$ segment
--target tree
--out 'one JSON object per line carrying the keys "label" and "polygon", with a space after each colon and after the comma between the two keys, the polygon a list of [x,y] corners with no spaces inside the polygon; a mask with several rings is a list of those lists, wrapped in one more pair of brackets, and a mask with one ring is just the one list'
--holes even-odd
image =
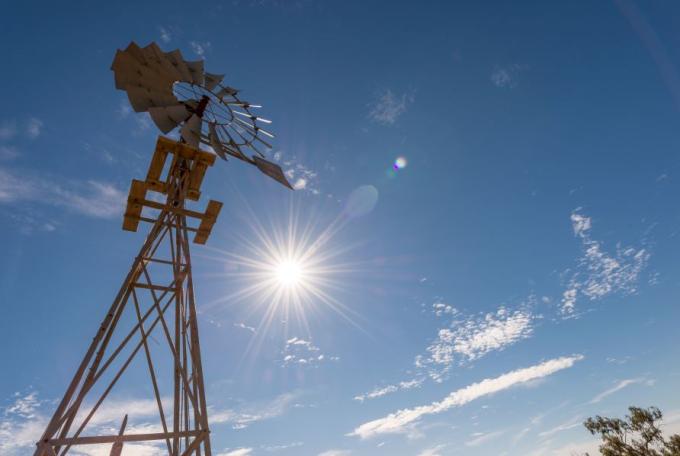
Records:
{"label": "tree", "polygon": [[602,417],[598,415],[594,418],[588,418],[583,424],[592,435],[599,435],[603,442],[599,449],[601,454],[605,456],[680,456],[680,435],[676,434],[671,436],[668,440],[664,439],[662,432],[659,426],[663,416],[661,411],[655,407],[650,407],[646,409],[630,406],[629,410],[630,414],[623,419]]}

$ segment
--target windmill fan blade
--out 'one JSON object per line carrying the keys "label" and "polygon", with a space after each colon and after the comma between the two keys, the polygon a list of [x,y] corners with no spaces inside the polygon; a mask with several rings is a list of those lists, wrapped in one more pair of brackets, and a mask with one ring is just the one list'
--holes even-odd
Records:
{"label": "windmill fan blade", "polygon": [[191,113],[184,103],[173,106],[169,106],[165,108],[169,117],[173,120],[179,124],[180,123],[186,120],[190,117]]}
{"label": "windmill fan blade", "polygon": [[199,147],[201,133],[202,119],[198,115],[194,114],[186,121],[181,130],[181,137],[186,143],[192,147],[197,148]]}
{"label": "windmill fan blade", "polygon": [[118,50],[112,63],[111,68],[114,72],[115,86],[118,89],[123,90],[130,83],[139,84],[140,75],[136,68],[140,64],[131,55],[127,54],[122,51]]}
{"label": "windmill fan blade", "polygon": [[148,111],[153,121],[163,133],[168,133],[189,117],[191,113],[188,110],[185,105],[181,104],[164,107],[150,107]]}
{"label": "windmill fan blade", "polygon": [[238,144],[234,140],[227,129],[223,126],[219,126],[220,130],[229,138],[229,144],[227,145],[223,143],[224,148],[228,154],[248,163],[254,164],[254,162],[245,155],[240,149]]}
{"label": "windmill fan blade", "polygon": [[236,95],[238,92],[238,90],[231,87],[225,86],[227,87],[222,87],[216,94],[217,97],[221,99],[225,96],[227,95],[232,96]]}
{"label": "windmill fan blade", "polygon": [[226,152],[230,155],[241,160],[249,163],[254,164],[253,160],[241,152],[240,148],[236,145],[230,145],[229,147],[225,146]]}
{"label": "windmill fan blade", "polygon": [[[151,49],[144,51],[132,43],[126,50],[117,52],[111,67],[114,72],[116,87],[120,89],[126,90],[130,87],[140,87],[155,91],[166,92],[172,95],[172,86],[179,74],[169,62],[164,64],[162,60],[156,59],[154,51]],[[145,56],[142,54],[149,54]]]}
{"label": "windmill fan blade", "polygon": [[174,129],[178,124],[171,119],[166,113],[165,108],[161,107],[152,107],[147,110],[151,118],[156,125],[163,133],[167,133]]}
{"label": "windmill fan blade", "polygon": [[199,103],[198,100],[190,99],[188,99],[183,101],[184,104],[189,107],[193,110],[197,109]]}
{"label": "windmill fan blade", "polygon": [[264,140],[259,136],[255,136],[255,140],[256,140],[261,143],[269,149],[271,149],[273,148],[271,144],[268,142]]}
{"label": "windmill fan blade", "polygon": [[205,81],[204,82],[204,87],[208,90],[212,90],[224,79],[224,75],[213,74],[209,73],[206,72],[204,76]]}
{"label": "windmill fan blade", "polygon": [[116,87],[126,91],[133,109],[137,112],[147,111],[155,124],[165,134],[180,126],[181,141],[194,148],[198,149],[202,143],[210,146],[219,157],[225,160],[230,156],[257,166],[260,171],[288,188],[292,188],[280,166],[265,159],[259,148],[263,145],[272,148],[264,137],[273,138],[273,134],[259,126],[271,123],[268,119],[254,115],[249,108],[261,108],[237,97],[239,90],[223,84],[224,75],[205,72],[203,60],[186,61],[179,50],[164,52],[154,41],[142,48],[132,41],[125,49],[117,51],[111,66],[114,73]]}
{"label": "windmill fan blade", "polygon": [[271,124],[272,122],[273,121],[267,119],[255,116],[251,114],[233,110],[232,112],[234,113],[250,119],[254,121],[259,121],[267,124]]}
{"label": "windmill fan blade", "polygon": [[187,66],[192,77],[192,83],[199,85],[203,85],[204,79],[204,70],[203,68],[204,64],[202,60],[196,61],[185,61],[186,66]]}
{"label": "windmill fan blade", "polygon": [[259,132],[261,132],[267,136],[273,139],[274,137],[274,135],[266,130],[262,129],[263,128],[256,127],[256,130]]}
{"label": "windmill fan blade", "polygon": [[259,170],[268,176],[272,178],[278,182],[292,190],[293,188],[285,176],[279,165],[273,163],[261,158],[258,156],[254,156],[253,159],[255,163]]}
{"label": "windmill fan blade", "polygon": [[245,108],[262,108],[262,106],[260,105],[251,104],[247,102],[243,101],[238,101],[240,102],[227,102],[226,104],[230,105],[231,106],[237,106]]}
{"label": "windmill fan blade", "polygon": [[208,135],[211,146],[216,153],[219,157],[226,161],[227,160],[226,151],[220,141],[215,127],[215,123],[211,122],[208,125],[209,132]]}
{"label": "windmill fan blade", "polygon": [[247,118],[252,118],[252,116],[250,114],[239,111],[233,110],[232,112],[235,114],[237,114]]}
{"label": "windmill fan blade", "polygon": [[146,59],[142,50],[133,40],[124,51],[124,52],[130,55],[136,59],[142,65],[146,64]]}
{"label": "windmill fan blade", "polygon": [[177,69],[168,58],[166,54],[161,50],[155,42],[151,42],[147,47],[143,48],[148,61],[153,63],[159,73],[160,74],[168,77],[174,82],[179,80],[183,77]]}
{"label": "windmill fan blade", "polygon": [[193,79],[192,75],[180,51],[179,50],[175,50],[165,54],[170,62],[175,68],[181,76],[179,81],[191,83]]}
{"label": "windmill fan blade", "polygon": [[164,61],[157,53],[164,54],[156,46],[157,52],[154,48],[155,42],[145,48],[139,48],[134,42],[123,52],[130,57],[128,65],[136,71],[140,76],[139,81],[141,85],[157,87],[161,85],[170,87],[175,80],[177,75],[172,66],[164,67]]}
{"label": "windmill fan blade", "polygon": [[163,91],[157,91],[151,90],[141,87],[133,87],[131,86],[126,88],[129,100],[133,108],[137,112],[147,111],[150,107],[158,107],[171,106],[179,104],[179,100],[171,93]]}

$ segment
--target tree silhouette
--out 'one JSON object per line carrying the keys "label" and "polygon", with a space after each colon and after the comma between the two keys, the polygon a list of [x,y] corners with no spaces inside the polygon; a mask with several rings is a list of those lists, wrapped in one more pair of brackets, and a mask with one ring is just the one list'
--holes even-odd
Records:
{"label": "tree silhouette", "polygon": [[630,414],[623,419],[602,417],[598,415],[594,418],[588,418],[583,424],[592,435],[599,435],[602,440],[602,444],[599,448],[600,453],[605,456],[680,456],[680,435],[676,434],[671,436],[668,440],[664,439],[660,426],[663,416],[661,411],[657,407],[642,408],[631,406],[629,410]]}

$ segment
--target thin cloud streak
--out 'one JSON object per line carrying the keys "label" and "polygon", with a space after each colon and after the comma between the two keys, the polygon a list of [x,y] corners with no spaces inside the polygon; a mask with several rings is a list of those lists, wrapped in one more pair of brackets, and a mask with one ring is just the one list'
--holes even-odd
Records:
{"label": "thin cloud streak", "polygon": [[472,401],[504,390],[514,386],[543,378],[564,369],[572,367],[576,362],[583,359],[582,354],[553,359],[533,366],[512,371],[495,378],[486,379],[453,392],[442,401],[409,409],[403,409],[378,419],[360,425],[347,435],[367,439],[383,434],[398,433],[405,433],[409,427],[415,424],[424,416],[442,413],[453,408],[464,405]]}
{"label": "thin cloud streak", "polygon": [[465,442],[465,445],[469,447],[474,447],[482,445],[486,443],[499,437],[505,433],[505,430],[498,431],[486,433],[481,433],[481,435],[474,436],[474,438]]}
{"label": "thin cloud streak", "polygon": [[32,202],[65,208],[80,214],[96,218],[113,218],[118,216],[122,213],[125,199],[125,193],[111,184],[94,180],[79,182],[60,183],[46,177],[28,175],[15,171],[0,168],[0,203]]}
{"label": "thin cloud streak", "polygon": [[636,384],[642,383],[646,380],[638,377],[633,379],[626,379],[619,382],[613,387],[609,389],[604,391],[593,398],[590,402],[590,404],[594,404],[600,402],[605,398],[631,385]]}
{"label": "thin cloud streak", "polygon": [[252,455],[253,448],[239,448],[238,449],[230,450],[225,451],[227,452],[222,452],[217,455],[218,456],[247,456]]}
{"label": "thin cloud streak", "polygon": [[252,406],[238,410],[231,409],[211,410],[209,415],[211,423],[216,424],[226,423],[231,424],[233,429],[243,429],[256,422],[274,418],[283,415],[293,404],[295,400],[299,397],[299,393],[285,393],[278,396],[270,402],[263,404]]}
{"label": "thin cloud streak", "polygon": [[543,438],[548,437],[564,431],[578,427],[582,425],[582,418],[577,416],[548,430],[539,433],[538,435]]}
{"label": "thin cloud streak", "polygon": [[378,398],[401,390],[407,390],[421,387],[424,381],[424,377],[407,381],[402,381],[396,384],[388,385],[384,387],[377,388],[367,393],[355,396],[353,399],[360,402],[364,402],[365,400]]}

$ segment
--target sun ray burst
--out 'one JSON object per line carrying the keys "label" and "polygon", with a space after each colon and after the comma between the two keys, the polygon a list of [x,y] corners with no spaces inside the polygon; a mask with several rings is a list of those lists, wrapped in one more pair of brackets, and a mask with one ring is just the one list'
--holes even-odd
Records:
{"label": "sun ray burst", "polygon": [[225,264],[225,272],[210,276],[232,281],[236,289],[204,305],[204,311],[217,312],[224,306],[245,303],[246,319],[260,319],[244,356],[258,354],[265,337],[277,321],[293,321],[305,331],[307,336],[311,336],[310,317],[316,316],[327,310],[331,310],[363,332],[357,321],[359,313],[345,304],[337,297],[349,289],[348,282],[352,280],[352,275],[360,272],[361,266],[358,262],[341,261],[356,245],[341,245],[333,239],[346,223],[346,218],[340,216],[321,229],[318,222],[300,223],[300,214],[291,207],[283,225],[272,223],[267,227],[250,211],[246,222],[250,236],[236,235],[237,252],[209,247],[211,253],[203,256]]}

